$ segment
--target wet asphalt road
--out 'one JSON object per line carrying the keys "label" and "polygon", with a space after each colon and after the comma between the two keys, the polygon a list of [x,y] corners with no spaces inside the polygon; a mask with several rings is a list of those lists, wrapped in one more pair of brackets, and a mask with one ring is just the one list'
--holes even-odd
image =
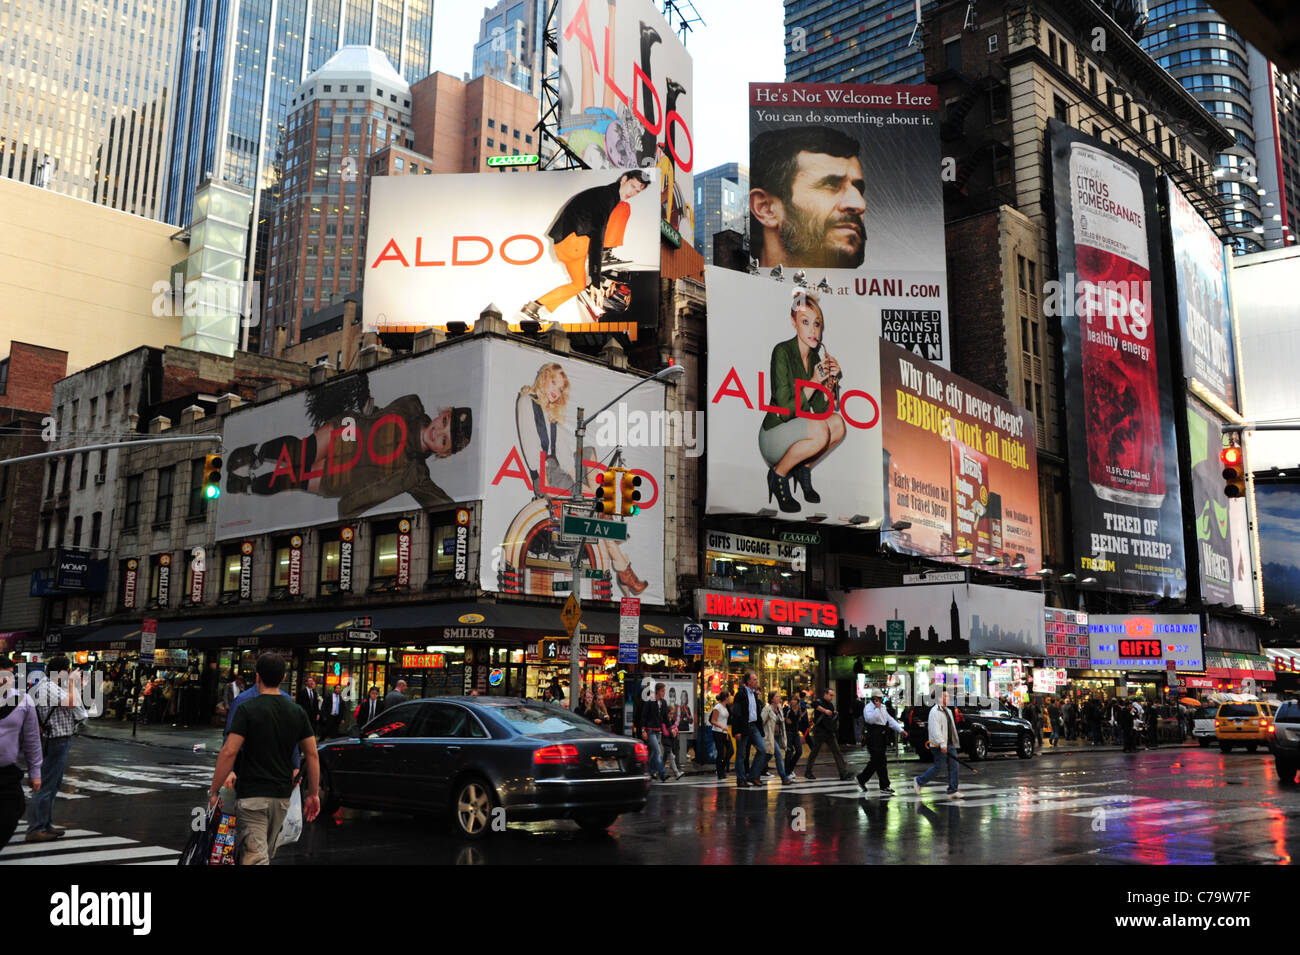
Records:
{"label": "wet asphalt road", "polygon": [[[893,765],[894,798],[881,798],[873,781],[865,797],[853,780],[835,781],[829,763],[819,764],[817,781],[742,790],[708,773],[654,786],[644,812],[622,817],[607,835],[588,835],[569,822],[520,824],[473,845],[456,839],[438,818],[345,810],[328,821],[307,826],[300,843],[280,850],[276,864],[604,864],[869,863],[1096,864],[1100,863],[1273,864],[1289,862],[1300,844],[1300,790],[1281,787],[1270,755],[1176,746],[1127,756],[1112,749],[1092,753],[1085,748],[1026,760],[1000,756],[978,764],[978,776],[962,770],[963,801],[952,801],[935,785],[918,798],[911,790],[909,778],[923,768],[913,761]],[[16,840],[0,852],[0,866],[77,863],[173,865],[188,835],[191,812],[202,805],[214,760],[212,755],[78,737],[54,820],[72,830],[63,840],[33,848]],[[850,753],[850,768],[860,768],[866,754]]]}

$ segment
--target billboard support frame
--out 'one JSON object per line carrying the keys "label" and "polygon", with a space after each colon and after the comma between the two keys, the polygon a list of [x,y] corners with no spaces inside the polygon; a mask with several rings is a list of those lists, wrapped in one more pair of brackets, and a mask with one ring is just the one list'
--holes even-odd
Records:
{"label": "billboard support frame", "polygon": [[[555,134],[561,101],[558,86],[559,75],[558,56],[558,36],[555,24],[559,11],[561,0],[548,0],[546,19],[543,30],[543,47],[544,65],[541,86],[541,110],[538,122],[534,128],[539,136],[539,151],[541,155],[538,171],[550,170],[589,169],[589,165],[569,147],[567,143]],[[549,156],[543,148],[546,143],[554,147]]]}

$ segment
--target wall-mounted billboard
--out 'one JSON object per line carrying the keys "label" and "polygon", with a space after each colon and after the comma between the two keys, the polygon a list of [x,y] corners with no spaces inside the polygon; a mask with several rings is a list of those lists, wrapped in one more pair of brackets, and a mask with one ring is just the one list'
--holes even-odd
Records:
{"label": "wall-mounted billboard", "polygon": [[[665,440],[664,385],[655,382],[636,389],[613,409],[588,424],[584,450],[583,496],[594,497],[598,473],[621,445],[624,465],[642,478],[642,513],[629,521],[627,540],[581,544],[562,539],[561,506],[573,495],[576,407],[598,408],[637,381],[634,375],[513,342],[479,339],[466,341],[231,413],[225,421],[226,475],[218,512],[218,539],[247,538],[278,531],[302,531],[321,524],[430,510],[481,499],[480,548],[481,588],[492,591],[562,598],[575,585],[582,599],[611,600],[634,595],[652,604],[664,603],[664,444]],[[571,569],[574,552],[580,553],[577,581]]]}
{"label": "wall-mounted billboard", "polygon": [[1069,454],[1076,563],[1072,569],[1080,578],[1093,577],[1106,589],[1181,597],[1186,591],[1181,505],[1166,328],[1159,232],[1155,215],[1155,178],[1151,167],[1058,121],[1049,120],[1058,256],[1058,290],[1044,305],[1060,314],[1064,341],[1065,412],[1070,421]]}
{"label": "wall-mounted billboard", "polygon": [[709,321],[707,438],[708,462],[707,510],[711,513],[763,514],[788,520],[854,524],[880,524],[884,511],[882,483],[864,477],[880,474],[881,438],[879,327],[870,315],[863,316],[857,300],[773,282],[770,278],[710,267],[707,272]]}
{"label": "wall-mounted billboard", "polygon": [[1175,275],[1179,294],[1177,299],[1184,375],[1189,381],[1195,381],[1232,411],[1240,411],[1236,377],[1236,353],[1229,302],[1224,244],[1172,182],[1165,177],[1164,184],[1168,202]]}
{"label": "wall-mounted billboard", "polygon": [[367,328],[393,332],[463,322],[472,325],[486,305],[495,304],[510,323],[528,319],[572,325],[612,322],[651,325],[657,322],[660,250],[657,204],[657,170],[559,170],[543,176],[442,175],[377,177],[371,182],[363,321]]}
{"label": "wall-mounted billboard", "polygon": [[1198,571],[1202,597],[1205,603],[1238,604],[1245,608],[1255,608],[1253,562],[1249,544],[1247,506],[1245,498],[1231,499],[1225,497],[1220,454],[1223,444],[1220,419],[1197,401],[1188,399],[1188,432]]}
{"label": "wall-mounted billboard", "polygon": [[750,85],[750,253],[764,274],[779,265],[787,275],[802,270],[812,285],[826,281],[836,293],[853,299],[858,312],[877,322],[884,338],[943,366],[950,366],[947,312],[945,244],[938,121],[939,103],[937,87],[922,85],[888,86],[851,84],[754,83]]}
{"label": "wall-mounted billboard", "polygon": [[[885,529],[904,522],[911,525],[888,534],[884,541],[900,552],[978,564],[994,571],[1027,576],[1042,566],[1038,475],[1034,417],[1028,411],[883,339],[880,348],[885,494]],[[955,552],[965,549],[970,556],[957,559]],[[984,563],[996,557],[997,565]]]}
{"label": "wall-mounted billboard", "polygon": [[593,169],[657,168],[660,172],[658,196],[664,237],[671,245],[690,244],[694,233],[693,188],[694,146],[693,108],[694,88],[692,60],[685,47],[650,0],[561,0],[559,32],[559,133],[571,150]]}
{"label": "wall-mounted billboard", "polygon": [[1177,671],[1199,671],[1205,669],[1205,662],[1201,618],[1197,615],[1148,615],[1135,613],[1127,615],[1090,615],[1088,620],[1090,665],[1095,668],[1108,668],[1129,671],[1167,671],[1168,663],[1173,662]]}

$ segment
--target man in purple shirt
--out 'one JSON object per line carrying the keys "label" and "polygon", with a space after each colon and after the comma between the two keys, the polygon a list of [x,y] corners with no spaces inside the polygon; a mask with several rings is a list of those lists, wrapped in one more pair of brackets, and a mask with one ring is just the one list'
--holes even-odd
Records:
{"label": "man in purple shirt", "polygon": [[32,791],[37,792],[41,787],[41,767],[43,761],[37,713],[31,698],[17,688],[14,673],[14,666],[8,655],[0,654],[0,849],[9,841],[23,812],[25,804],[21,783],[23,773],[18,765],[19,754],[23,756],[29,769]]}

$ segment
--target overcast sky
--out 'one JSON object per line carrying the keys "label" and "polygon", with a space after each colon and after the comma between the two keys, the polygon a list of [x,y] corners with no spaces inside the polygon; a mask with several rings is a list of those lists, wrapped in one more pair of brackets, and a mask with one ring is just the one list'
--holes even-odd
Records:
{"label": "overcast sky", "polygon": [[[694,62],[695,99],[693,132],[698,155],[694,169],[697,173],[727,162],[747,163],[748,139],[747,83],[783,81],[783,6],[781,0],[693,0],[705,24],[696,24],[685,42]],[[473,46],[485,4],[472,0],[434,0],[434,64],[436,69],[459,77],[470,70]]]}

